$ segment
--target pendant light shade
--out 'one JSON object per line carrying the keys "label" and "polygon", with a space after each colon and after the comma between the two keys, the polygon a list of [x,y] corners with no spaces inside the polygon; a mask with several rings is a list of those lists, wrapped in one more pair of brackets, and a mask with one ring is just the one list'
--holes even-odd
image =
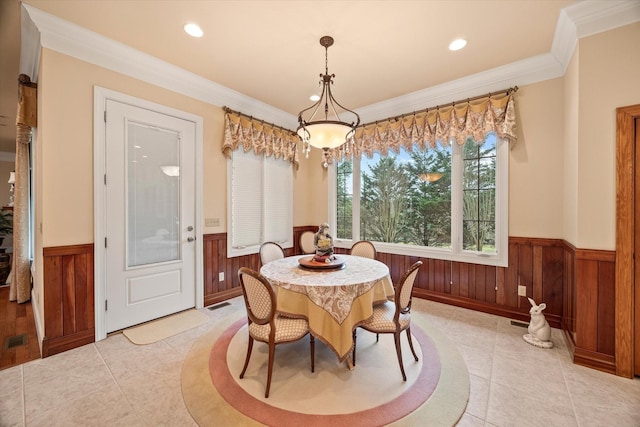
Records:
{"label": "pendant light shade", "polygon": [[333,122],[325,121],[323,122],[311,123],[302,128],[298,128],[298,134],[303,142],[307,141],[309,145],[314,147],[324,149],[324,148],[331,149],[338,147],[345,143],[353,131],[352,127],[342,122]]}
{"label": "pendant light shade", "polygon": [[[360,118],[358,114],[344,107],[337,102],[332,94],[331,87],[335,74],[328,74],[328,48],[335,42],[331,36],[325,36],[320,39],[320,43],[325,49],[325,73],[320,75],[322,88],[322,92],[318,101],[306,109],[301,111],[298,116],[299,125],[297,129],[297,133],[303,143],[307,158],[311,146],[322,149],[324,158],[324,165],[328,167],[328,151],[347,143],[347,151],[349,153],[355,131],[360,122]],[[344,120],[340,116],[349,116],[351,121]]]}

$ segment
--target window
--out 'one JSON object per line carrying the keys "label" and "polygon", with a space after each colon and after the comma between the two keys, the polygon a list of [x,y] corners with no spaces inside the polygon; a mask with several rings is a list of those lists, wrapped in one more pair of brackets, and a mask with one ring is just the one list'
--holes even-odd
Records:
{"label": "window", "polygon": [[260,244],[266,241],[275,241],[285,248],[293,246],[293,178],[291,162],[271,157],[258,156],[251,152],[245,153],[241,150],[236,150],[228,162],[228,216],[229,220],[227,253],[229,257],[258,253]]}
{"label": "window", "polygon": [[339,162],[333,167],[330,192],[332,224],[336,238],[336,246],[348,247],[359,239],[373,240],[380,251],[424,257],[503,266],[507,266],[508,232],[507,204],[508,190],[508,143],[490,134],[481,146],[470,140],[461,146],[454,144],[420,150],[415,144],[411,152],[401,149],[400,153],[376,154],[370,159],[365,156]]}

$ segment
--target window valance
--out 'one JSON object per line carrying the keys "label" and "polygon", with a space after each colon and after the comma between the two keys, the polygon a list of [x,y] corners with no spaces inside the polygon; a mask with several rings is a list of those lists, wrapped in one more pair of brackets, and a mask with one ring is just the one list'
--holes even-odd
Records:
{"label": "window valance", "polygon": [[273,156],[277,159],[281,158],[292,163],[297,168],[299,163],[297,148],[299,137],[294,132],[280,127],[225,108],[224,138],[222,149],[223,153],[227,158],[231,157],[233,151],[237,150],[241,147],[245,153],[251,150],[257,155],[263,155],[267,157]]}
{"label": "window valance", "polygon": [[407,114],[363,125],[356,130],[353,142],[328,151],[327,156],[328,163],[345,157],[365,155],[370,158],[377,152],[386,155],[390,150],[399,154],[401,148],[411,152],[414,142],[421,149],[434,148],[438,142],[445,147],[454,142],[462,146],[469,137],[480,144],[484,142],[486,136],[493,132],[499,137],[514,142],[517,133],[514,93],[518,88],[506,90],[503,96],[489,95]]}

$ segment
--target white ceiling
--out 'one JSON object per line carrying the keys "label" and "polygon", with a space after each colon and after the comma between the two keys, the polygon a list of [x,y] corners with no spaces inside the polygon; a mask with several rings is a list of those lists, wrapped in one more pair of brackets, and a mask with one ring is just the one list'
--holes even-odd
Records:
{"label": "white ceiling", "polygon": [[[551,52],[563,8],[576,3],[569,0],[514,0],[344,1],[257,1],[25,0],[26,4],[124,44],[293,115],[310,105],[309,96],[318,90],[319,75],[325,68],[324,48],[318,43],[321,36],[330,34],[336,42],[328,51],[329,72],[335,74],[334,94],[339,102],[350,109],[358,109],[541,55]],[[0,38],[2,51],[0,116],[0,124],[14,123],[15,101],[6,104],[7,93],[15,92],[17,65],[7,65],[17,59],[16,45],[19,40],[19,0],[2,0]],[[196,21],[204,31],[204,37],[197,39],[185,35],[183,24]],[[6,133],[10,126],[0,126],[0,151],[10,151],[13,143]],[[467,47],[454,53],[446,48],[458,36],[468,40]]]}

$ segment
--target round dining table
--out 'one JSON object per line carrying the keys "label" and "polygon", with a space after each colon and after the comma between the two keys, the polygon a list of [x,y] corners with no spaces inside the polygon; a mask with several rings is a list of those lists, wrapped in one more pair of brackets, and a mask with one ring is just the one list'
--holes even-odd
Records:
{"label": "round dining table", "polygon": [[312,255],[293,256],[271,261],[261,267],[260,272],[272,285],[277,296],[277,312],[283,315],[307,319],[312,335],[327,345],[337,354],[339,361],[347,361],[348,366],[352,368],[350,355],[353,347],[353,330],[372,316],[374,305],[393,298],[394,291],[388,267],[384,263],[368,258],[339,254],[335,263],[338,267],[321,266],[309,267]]}

